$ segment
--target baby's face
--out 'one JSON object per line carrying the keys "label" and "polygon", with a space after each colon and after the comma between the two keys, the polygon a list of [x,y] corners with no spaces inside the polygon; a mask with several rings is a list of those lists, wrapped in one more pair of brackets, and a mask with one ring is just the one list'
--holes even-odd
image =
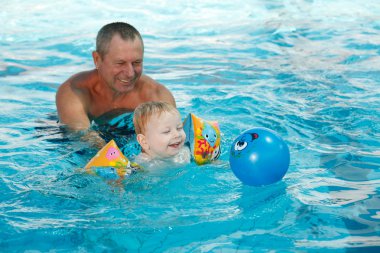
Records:
{"label": "baby's face", "polygon": [[153,158],[165,158],[173,156],[179,153],[180,149],[183,147],[186,136],[183,128],[183,124],[181,120],[180,116],[178,112],[163,112],[158,116],[152,116],[147,125],[145,134],[146,140],[149,146],[149,150],[144,151]]}

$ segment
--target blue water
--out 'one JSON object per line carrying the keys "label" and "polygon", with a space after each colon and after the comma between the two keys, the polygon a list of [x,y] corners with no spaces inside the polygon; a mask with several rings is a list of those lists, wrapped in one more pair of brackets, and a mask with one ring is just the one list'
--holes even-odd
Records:
{"label": "blue water", "polygon": [[[322,0],[188,1],[97,1],[16,1],[1,4],[0,21],[0,160],[0,251],[5,252],[114,252],[377,252],[380,248],[380,38],[379,3],[371,0],[335,1]],[[59,85],[74,73],[93,68],[91,56],[97,31],[106,23],[119,20],[130,22],[140,30],[145,41],[144,72],[167,86],[173,93],[183,117],[190,112],[206,119],[219,121],[222,133],[222,153],[219,162],[199,167],[194,164],[184,167],[164,169],[135,175],[121,184],[115,184],[91,175],[83,174],[80,170],[97,151],[91,141],[80,140],[76,135],[63,132],[56,124],[55,93]],[[269,128],[277,132],[288,144],[291,154],[291,162],[288,172],[282,181],[266,187],[245,187],[233,174],[228,164],[230,144],[241,132],[256,126]]]}

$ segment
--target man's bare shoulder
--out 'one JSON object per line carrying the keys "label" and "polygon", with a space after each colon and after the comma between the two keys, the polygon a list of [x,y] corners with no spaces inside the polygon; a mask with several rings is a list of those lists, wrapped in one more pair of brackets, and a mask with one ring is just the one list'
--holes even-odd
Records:
{"label": "man's bare shoulder", "polygon": [[65,124],[74,129],[86,129],[90,124],[90,120],[88,115],[89,97],[89,91],[93,77],[91,77],[91,71],[86,72],[82,72],[74,75],[64,82],[58,89],[56,96],[56,103],[59,120],[62,124]]}
{"label": "man's bare shoulder", "polygon": [[96,82],[97,76],[94,70],[89,70],[91,71],[86,71],[78,73],[70,77],[63,85],[71,85],[73,89],[87,89],[89,88]]}
{"label": "man's bare shoulder", "polygon": [[158,100],[165,101],[171,103],[175,106],[175,101],[173,96],[169,89],[162,84],[156,81],[150,77],[145,75],[144,75],[140,77],[141,83],[141,87],[142,93],[146,100]]}
{"label": "man's bare shoulder", "polygon": [[167,91],[169,90],[162,84],[161,84],[150,77],[146,75],[142,75],[140,79],[141,80],[142,88],[145,90],[149,90],[154,92]]}
{"label": "man's bare shoulder", "polygon": [[59,87],[57,92],[57,96],[60,96],[61,94],[65,94],[65,96],[70,96],[70,94],[82,95],[86,93],[90,90],[93,85],[95,81],[95,78],[94,71],[86,71],[75,74],[68,79],[62,84]]}
{"label": "man's bare shoulder", "polygon": [[142,75],[140,78],[141,83],[144,84],[144,88],[146,86],[154,87],[161,84],[159,84],[159,83],[150,77],[146,75]]}

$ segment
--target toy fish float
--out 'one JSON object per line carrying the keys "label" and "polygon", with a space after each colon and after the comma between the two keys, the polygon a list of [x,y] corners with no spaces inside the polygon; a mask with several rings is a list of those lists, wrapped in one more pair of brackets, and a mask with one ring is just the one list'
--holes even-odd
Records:
{"label": "toy fish float", "polygon": [[221,143],[221,138],[219,126],[218,122],[214,121],[207,121],[200,118],[191,113],[190,113],[184,121],[184,130],[186,134],[186,142],[190,145],[190,149],[195,162],[199,165],[205,164],[210,162],[219,158],[221,151],[220,145]]}

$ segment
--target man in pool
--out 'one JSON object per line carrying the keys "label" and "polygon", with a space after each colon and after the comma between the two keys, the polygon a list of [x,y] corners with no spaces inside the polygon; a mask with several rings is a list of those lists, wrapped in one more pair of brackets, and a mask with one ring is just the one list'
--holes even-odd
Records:
{"label": "man in pool", "polygon": [[72,76],[59,87],[56,96],[56,103],[59,121],[73,130],[81,130],[88,129],[93,121],[100,117],[113,111],[128,111],[132,112],[139,104],[149,101],[165,101],[175,106],[175,101],[173,95],[166,87],[143,74],[143,57],[144,47],[142,38],[139,32],[132,26],[126,23],[118,22],[108,24],[101,28],[96,39],[96,50],[92,54],[93,59],[96,69],[79,73]]}

